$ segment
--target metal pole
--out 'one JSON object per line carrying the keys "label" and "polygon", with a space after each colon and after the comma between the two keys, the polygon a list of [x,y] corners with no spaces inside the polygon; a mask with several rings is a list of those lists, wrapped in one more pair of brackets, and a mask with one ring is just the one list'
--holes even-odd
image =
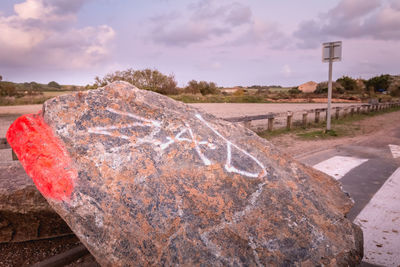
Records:
{"label": "metal pole", "polygon": [[327,124],[326,129],[327,131],[331,130],[331,107],[332,89],[332,70],[333,60],[334,46],[333,43],[330,47],[330,52],[329,67],[329,71],[328,90],[328,97],[327,116]]}

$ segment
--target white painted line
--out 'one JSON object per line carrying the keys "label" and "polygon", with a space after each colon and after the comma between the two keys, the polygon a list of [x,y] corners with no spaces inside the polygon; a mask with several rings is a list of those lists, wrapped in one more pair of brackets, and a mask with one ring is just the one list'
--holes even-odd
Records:
{"label": "white painted line", "polygon": [[389,144],[389,147],[393,156],[393,158],[399,158],[400,156],[400,146],[398,145]]}
{"label": "white painted line", "polygon": [[354,168],[358,166],[367,161],[369,160],[367,159],[363,159],[351,157],[339,156],[335,156],[327,160],[321,162],[313,166],[314,168],[323,172],[329,175],[338,180],[342,178],[347,173]]}
{"label": "white painted line", "polygon": [[373,264],[385,266],[400,266],[400,168],[398,168],[389,178],[355,219],[354,222],[362,228],[364,235],[364,261]]}

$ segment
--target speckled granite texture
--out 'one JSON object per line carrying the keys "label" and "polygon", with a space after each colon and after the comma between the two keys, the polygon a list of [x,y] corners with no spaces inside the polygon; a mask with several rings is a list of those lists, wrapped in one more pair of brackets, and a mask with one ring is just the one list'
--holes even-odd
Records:
{"label": "speckled granite texture", "polygon": [[[46,102],[41,115],[67,152],[60,156],[64,162],[60,170],[67,170],[69,182],[63,196],[54,197],[45,190],[45,197],[87,247],[99,263],[105,266],[191,265],[216,266],[307,266],[326,265],[337,266],[356,265],[362,259],[362,231],[344,217],[353,203],[341,190],[339,182],[299,163],[275,149],[273,145],[241,126],[232,124],[155,93],[138,89],[124,82],[116,82],[103,88],[57,97]],[[28,120],[36,132],[40,133],[42,125]],[[31,130],[21,130],[25,134]]]}

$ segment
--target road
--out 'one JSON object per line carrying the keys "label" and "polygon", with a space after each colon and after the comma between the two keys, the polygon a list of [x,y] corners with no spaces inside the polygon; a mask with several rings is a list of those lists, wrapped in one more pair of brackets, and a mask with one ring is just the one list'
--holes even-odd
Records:
{"label": "road", "polygon": [[301,156],[296,159],[300,161],[330,175],[342,183],[344,191],[348,192],[355,202],[354,206],[347,217],[362,227],[364,235],[364,266],[374,265],[383,266],[400,266],[400,125],[389,129],[384,136],[378,139],[371,138],[349,144],[341,145],[309,155]]}

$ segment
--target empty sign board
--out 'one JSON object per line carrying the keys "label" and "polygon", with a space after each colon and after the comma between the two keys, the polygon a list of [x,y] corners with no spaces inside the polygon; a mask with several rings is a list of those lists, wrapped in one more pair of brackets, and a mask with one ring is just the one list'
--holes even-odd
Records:
{"label": "empty sign board", "polygon": [[325,62],[329,62],[330,60],[334,62],[337,61],[341,61],[342,55],[342,42],[340,41],[336,41],[338,42],[333,42],[323,43],[322,46],[322,61]]}

